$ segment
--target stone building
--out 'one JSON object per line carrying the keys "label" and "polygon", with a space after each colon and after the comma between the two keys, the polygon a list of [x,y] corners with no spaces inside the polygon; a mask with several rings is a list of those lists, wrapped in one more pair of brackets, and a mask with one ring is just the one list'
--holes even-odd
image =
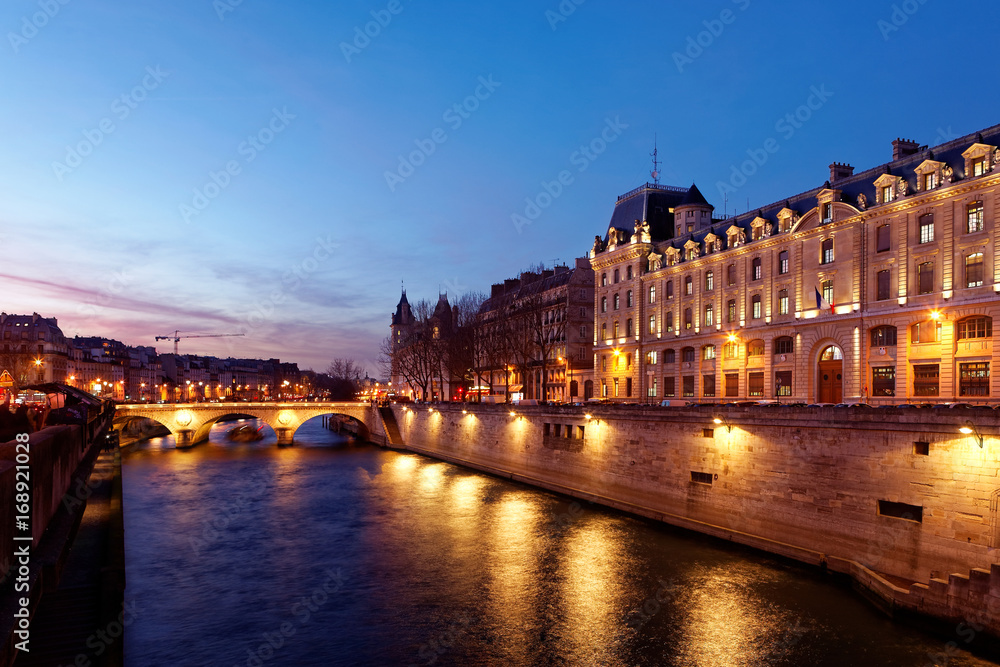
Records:
{"label": "stone building", "polygon": [[483,304],[478,316],[480,368],[484,370],[485,385],[492,394],[512,398],[564,401],[589,398],[593,395],[593,272],[587,259],[580,258],[572,269],[567,266],[558,266],[540,273],[524,272],[519,277],[492,286],[490,298]]}
{"label": "stone building", "polygon": [[69,346],[55,318],[45,318],[37,313],[30,315],[19,315],[0,313],[0,370],[10,373],[17,386],[34,383],[47,382],[64,382],[67,376],[67,366]]}
{"label": "stone building", "polygon": [[621,402],[754,400],[765,399],[823,403],[984,402],[997,395],[991,321],[1000,314],[1000,266],[995,261],[1000,245],[996,220],[1000,182],[1000,125],[932,148],[901,139],[894,140],[892,161],[857,174],[850,165],[834,163],[824,185],[742,215],[720,219],[695,186],[687,189],[647,184],[619,197],[605,236],[596,238],[590,257],[595,277],[595,376],[599,395]]}

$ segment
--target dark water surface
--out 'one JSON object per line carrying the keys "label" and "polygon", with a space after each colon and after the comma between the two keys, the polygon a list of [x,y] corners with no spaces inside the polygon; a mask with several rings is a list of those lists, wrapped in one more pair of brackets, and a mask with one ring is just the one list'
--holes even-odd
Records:
{"label": "dark water surface", "polygon": [[127,665],[677,665],[704,667],[776,665],[974,666],[995,664],[953,650],[947,641],[890,622],[849,591],[812,571],[609,511],[417,456],[342,442],[315,419],[296,432],[296,447],[277,449],[273,433],[258,444],[228,443],[223,434],[233,423],[215,427],[210,442],[186,451],[176,451],[170,438],[139,443],[126,450],[123,467],[128,587],[125,600],[135,600],[138,617],[125,633]]}

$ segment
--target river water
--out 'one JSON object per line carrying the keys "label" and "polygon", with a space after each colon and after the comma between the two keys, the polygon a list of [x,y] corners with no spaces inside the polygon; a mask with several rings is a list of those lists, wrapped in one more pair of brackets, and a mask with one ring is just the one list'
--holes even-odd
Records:
{"label": "river water", "polygon": [[167,437],[127,447],[123,465],[127,576],[126,602],[135,602],[136,619],[126,632],[126,665],[668,665],[706,667],[775,665],[976,666],[995,665],[954,648],[970,636],[966,627],[950,638],[928,635],[887,620],[856,595],[817,572],[723,543],[418,456],[345,443],[314,419],[299,429],[292,448],[276,448],[274,434],[257,443],[230,443],[223,436],[232,423],[216,426],[208,443],[180,452]]}

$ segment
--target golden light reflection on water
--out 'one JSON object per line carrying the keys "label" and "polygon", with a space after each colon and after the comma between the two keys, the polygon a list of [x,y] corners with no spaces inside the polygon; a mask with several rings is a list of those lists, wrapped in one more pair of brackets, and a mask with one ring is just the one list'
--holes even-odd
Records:
{"label": "golden light reflection on water", "polygon": [[444,474],[448,466],[443,463],[433,463],[421,466],[418,475],[418,488],[423,492],[429,494],[434,494],[441,490],[444,478]]}
{"label": "golden light reflection on water", "polygon": [[565,639],[576,644],[574,654],[584,647],[591,652],[589,657],[601,664],[615,657],[615,640],[621,630],[625,613],[621,606],[625,577],[629,559],[620,537],[607,521],[581,519],[580,523],[574,524],[563,539],[560,562],[562,576],[561,589],[566,624],[575,631]]}
{"label": "golden light reflection on water", "polygon": [[540,579],[538,560],[542,552],[538,532],[542,516],[537,497],[525,492],[514,491],[506,493],[496,505],[487,537],[488,541],[484,551],[488,558],[489,602],[484,610],[496,627],[505,628],[504,648],[516,664],[530,664],[526,648],[538,637],[534,621],[537,608],[537,584]]}

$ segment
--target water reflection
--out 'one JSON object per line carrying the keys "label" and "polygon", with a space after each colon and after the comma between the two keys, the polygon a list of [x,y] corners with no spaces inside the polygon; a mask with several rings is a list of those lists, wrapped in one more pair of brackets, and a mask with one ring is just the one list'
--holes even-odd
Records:
{"label": "water reflection", "polygon": [[[208,443],[186,451],[175,450],[170,437],[141,443],[126,450],[123,472],[126,517],[127,599],[135,599],[142,612],[126,635],[126,657],[134,665],[246,665],[249,651],[284,622],[295,622],[295,633],[274,654],[268,665],[679,665],[705,667],[736,665],[920,665],[945,650],[944,642],[889,622],[858,598],[816,574],[663,527],[418,456],[345,443],[315,420],[300,427],[294,448],[277,448],[273,433],[258,443],[227,442],[224,424],[213,429]],[[326,569],[343,571],[343,587],[301,624],[290,609],[324,580]],[[949,666],[989,665],[964,654],[951,654]]]}

